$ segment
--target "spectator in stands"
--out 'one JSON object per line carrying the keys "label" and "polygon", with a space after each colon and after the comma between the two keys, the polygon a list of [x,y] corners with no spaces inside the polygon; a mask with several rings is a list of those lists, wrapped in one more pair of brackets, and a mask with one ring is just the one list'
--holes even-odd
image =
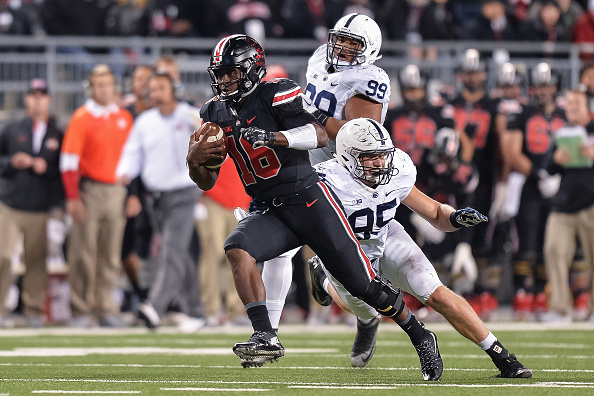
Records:
{"label": "spectator in stands", "polygon": [[594,0],[589,0],[587,11],[579,18],[573,27],[571,33],[571,41],[580,45],[580,58],[583,60],[590,60],[594,59]]}
{"label": "spectator in stands", "polygon": [[133,120],[129,112],[115,104],[116,92],[115,77],[107,65],[96,65],[88,79],[91,90],[91,98],[75,112],[65,134],[60,164],[66,195],[66,211],[74,220],[68,240],[68,253],[69,279],[71,290],[72,325],[79,327],[94,327],[96,314],[101,326],[118,327],[126,325],[118,315],[119,309],[113,295],[121,266],[121,251],[125,220],[123,208],[126,195],[125,187],[117,183],[115,171],[125,142],[131,129]]}
{"label": "spectator in stands", "polygon": [[[24,261],[25,269],[22,294],[25,315],[29,327],[41,327],[45,324],[43,315],[47,293],[47,272],[46,268],[47,246],[47,233],[46,229],[51,210],[62,205],[64,197],[59,168],[59,157],[62,138],[62,130],[58,128],[55,120],[49,113],[51,100],[45,80],[33,79],[30,84],[28,92],[24,99],[27,112],[27,118],[7,124],[0,136],[0,175],[6,182],[6,191],[0,198],[0,224],[2,224],[2,235],[0,242],[0,303],[5,301],[11,278],[11,257],[15,249],[19,235],[24,236]],[[4,303],[0,307],[0,322],[5,311]]]}
{"label": "spectator in stands", "polygon": [[[137,118],[117,168],[117,175],[121,183],[126,183],[139,176],[152,197],[151,212],[158,229],[154,231],[161,234],[162,240],[157,259],[158,265],[156,277],[150,288],[149,300],[139,305],[139,316],[150,329],[160,325],[160,319],[170,303],[178,298],[183,288],[189,280],[193,287],[184,291],[184,297],[190,300],[192,293],[199,301],[197,266],[190,260],[188,252],[195,224],[193,214],[194,206],[199,196],[199,190],[188,175],[184,153],[193,130],[198,128],[196,115],[200,111],[184,102],[178,102],[174,95],[174,82],[168,73],[157,73],[152,76],[149,84],[150,96],[155,107],[144,112]],[[191,332],[204,326],[199,304],[185,308],[187,314],[179,324],[180,331]]]}
{"label": "spectator in stands", "polygon": [[114,0],[108,10],[105,21],[105,34],[109,36],[147,36],[150,30],[151,8],[148,0]]}
{"label": "spectator in stands", "polygon": [[[559,7],[561,11],[560,22],[565,28],[567,32],[570,32],[572,27],[575,23],[582,15],[584,12],[584,10],[580,4],[574,0],[555,0]],[[537,18],[544,3],[548,3],[548,0],[543,1],[541,0],[537,0],[532,2],[530,9],[530,19]]]}
{"label": "spectator in stands", "polygon": [[529,21],[522,26],[521,36],[522,40],[538,42],[564,42],[569,40],[569,32],[561,20],[561,9],[556,0],[543,0],[541,4],[540,10],[535,17],[531,17]]}
{"label": "spectator in stands", "polygon": [[525,21],[529,19],[529,10],[532,0],[507,0],[507,5],[515,17],[520,20]]}
{"label": "spectator in stands", "polygon": [[[571,154],[568,146],[559,146],[554,153],[554,160],[562,174],[560,188],[553,201],[553,208],[546,225],[544,248],[544,255],[550,290],[549,302],[550,310],[542,319],[548,322],[572,322],[572,297],[568,286],[569,280],[569,271],[573,261],[576,247],[576,235],[580,240],[585,260],[590,270],[591,278],[594,278],[594,184],[594,168],[591,163],[594,158],[594,122],[589,111],[585,93],[579,90],[571,90],[566,93],[566,108],[565,112],[569,126],[558,131],[557,136],[570,129],[581,130],[587,137],[575,153]],[[590,299],[590,322],[594,322],[594,293]],[[570,162],[579,161],[578,156],[583,160],[578,166],[572,166]]]}
{"label": "spectator in stands", "polygon": [[213,20],[223,27],[222,33],[227,34],[247,34],[254,38],[259,42],[263,42],[266,38],[274,36],[272,28],[273,24],[272,17],[272,11],[267,0],[221,0],[213,3]]}
{"label": "spectator in stands", "polygon": [[0,0],[0,35],[28,35],[32,34],[32,22],[28,15],[21,9],[20,4],[18,6],[12,5],[10,0]]}
{"label": "spectator in stands", "polygon": [[44,28],[49,35],[82,36],[99,36],[105,34],[105,21],[110,5],[110,1],[94,0],[44,0],[42,5],[41,12]]}
{"label": "spectator in stands", "polygon": [[205,192],[200,200],[197,223],[201,245],[201,253],[198,264],[200,287],[207,323],[210,327],[221,324],[226,320],[231,323],[250,324],[245,315],[245,310],[235,288],[231,269],[226,259],[223,247],[226,239],[238,224],[233,212],[236,207],[240,207],[247,211],[251,199],[245,192],[238,174],[235,169],[231,158],[227,158],[221,168],[218,181],[214,188]]}
{"label": "spectator in stands", "polygon": [[308,1],[300,0],[287,0],[282,3],[280,14],[282,19],[283,37],[288,38],[314,38],[321,42],[326,42],[327,38],[328,30],[325,23],[325,3],[321,0]]}
{"label": "spectator in stands", "polygon": [[522,23],[514,15],[507,12],[506,7],[503,0],[482,0],[481,15],[476,18],[463,28],[461,38],[469,40],[492,41],[507,41],[519,39],[519,33]]}

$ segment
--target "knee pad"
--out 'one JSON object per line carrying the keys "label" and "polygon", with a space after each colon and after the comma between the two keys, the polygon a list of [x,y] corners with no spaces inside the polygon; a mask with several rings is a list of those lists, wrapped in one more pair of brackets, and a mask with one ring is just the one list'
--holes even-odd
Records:
{"label": "knee pad", "polygon": [[393,318],[397,317],[404,309],[405,305],[401,290],[393,286],[389,281],[378,276],[376,276],[371,282],[364,295],[359,298],[377,310],[381,315]]}

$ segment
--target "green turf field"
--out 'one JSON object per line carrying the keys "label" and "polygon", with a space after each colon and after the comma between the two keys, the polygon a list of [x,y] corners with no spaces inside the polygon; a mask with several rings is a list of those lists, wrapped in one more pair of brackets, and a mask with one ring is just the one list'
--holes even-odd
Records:
{"label": "green turf field", "polygon": [[376,354],[366,369],[352,369],[349,358],[354,329],[342,325],[326,326],[322,329],[313,329],[305,325],[281,326],[280,338],[286,349],[286,355],[276,363],[259,368],[243,369],[231,349],[234,342],[246,340],[251,332],[246,328],[227,331],[222,328],[208,329],[196,334],[175,334],[173,330],[163,329],[153,333],[140,328],[122,331],[53,329],[39,330],[0,330],[0,395],[61,394],[139,394],[146,395],[219,394],[316,395],[390,395],[399,393],[413,395],[510,395],[594,395],[594,326],[583,324],[561,329],[546,329],[534,324],[492,325],[493,332],[526,365],[533,369],[534,377],[528,380],[508,380],[495,378],[497,372],[490,360],[480,349],[457,334],[447,324],[427,324],[437,334],[445,369],[441,381],[437,383],[423,382],[416,353],[405,335],[391,324],[385,322],[380,329]]}

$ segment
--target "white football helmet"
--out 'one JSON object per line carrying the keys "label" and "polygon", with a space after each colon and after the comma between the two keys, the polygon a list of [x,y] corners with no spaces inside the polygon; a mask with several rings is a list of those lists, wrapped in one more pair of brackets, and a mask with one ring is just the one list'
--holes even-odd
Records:
{"label": "white football helmet", "polygon": [[[388,131],[379,123],[373,119],[365,118],[359,118],[348,121],[341,127],[336,137],[336,144],[337,156],[339,160],[349,171],[354,177],[360,179],[368,181],[376,185],[388,183],[397,170],[394,168],[393,159],[395,149]],[[385,154],[385,164],[384,168],[367,167],[362,164],[359,157],[364,154]]]}
{"label": "white football helmet", "polygon": [[[327,47],[327,62],[339,70],[358,65],[372,64],[377,60],[381,58],[379,52],[381,48],[382,38],[381,30],[375,21],[367,15],[355,13],[351,13],[341,18],[329,32],[329,37]],[[362,45],[360,49],[354,50],[336,43],[339,36],[354,39],[360,41]],[[354,56],[351,62],[339,59],[336,55],[341,53],[348,56]]]}

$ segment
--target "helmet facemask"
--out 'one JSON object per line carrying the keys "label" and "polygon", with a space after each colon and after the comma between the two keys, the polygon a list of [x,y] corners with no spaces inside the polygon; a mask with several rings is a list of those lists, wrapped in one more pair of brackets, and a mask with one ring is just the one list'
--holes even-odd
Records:
{"label": "helmet facemask", "polygon": [[[356,166],[353,172],[353,176],[357,178],[368,182],[375,186],[380,185],[388,184],[394,174],[393,159],[395,148],[393,148],[382,150],[362,151],[355,148],[350,148],[351,155],[356,159]],[[384,163],[384,167],[364,166],[362,157],[367,156],[377,156],[379,155],[383,155]]]}
{"label": "helmet facemask", "polygon": [[[327,62],[337,70],[339,70],[353,66],[363,64],[365,61],[365,57],[364,53],[366,49],[365,39],[361,36],[350,33],[337,31],[333,29],[329,31],[329,38],[327,46]],[[355,41],[358,46],[345,45],[345,43]]]}
{"label": "helmet facemask", "polygon": [[[337,158],[348,170],[353,177],[360,180],[365,184],[369,186],[375,186],[389,183],[393,175],[398,172],[393,163],[395,149],[388,131],[383,126],[373,119],[365,118],[357,118],[348,121],[340,129],[336,137]],[[383,156],[383,163],[381,167],[377,167],[374,157],[375,166],[363,165],[363,156]]]}

